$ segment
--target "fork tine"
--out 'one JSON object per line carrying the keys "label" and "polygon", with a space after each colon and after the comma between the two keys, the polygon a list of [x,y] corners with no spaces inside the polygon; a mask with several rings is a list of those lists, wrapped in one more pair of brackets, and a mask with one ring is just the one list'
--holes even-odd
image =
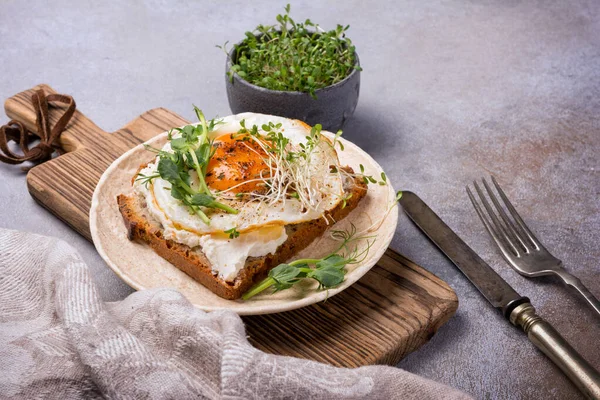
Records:
{"label": "fork tine", "polygon": [[498,200],[496,195],[493,192],[485,179],[481,179],[489,197],[492,201],[498,213],[504,222],[507,229],[506,233],[507,233],[514,242],[518,241],[526,252],[530,251],[529,250],[527,245],[517,230],[517,228],[514,224],[510,219],[502,207]]}
{"label": "fork tine", "polygon": [[469,186],[466,186],[466,190],[469,197],[477,213],[483,224],[488,232],[496,242],[500,245],[500,243],[498,243],[499,237],[495,229],[492,225],[487,216],[486,216],[478,202],[476,200]]}
{"label": "fork tine", "polygon": [[506,229],[501,224],[479,185],[474,181],[473,183],[481,201],[488,213],[494,224],[496,228],[497,232],[501,233],[500,237],[504,240],[506,246],[510,247],[515,255],[519,256],[519,251],[515,243],[511,239],[507,233]]}
{"label": "fork tine", "polygon": [[[479,204],[476,200],[475,197],[469,187],[467,185],[466,189],[469,197],[479,217],[484,225],[486,229],[502,252],[507,252],[509,247],[511,248],[514,255],[519,256],[519,252],[516,248],[510,241],[506,239],[502,233],[498,231],[496,226],[490,221]],[[481,197],[480,190],[476,182],[474,182],[475,187],[483,203],[486,200]],[[493,216],[493,212],[491,215]]]}
{"label": "fork tine", "polygon": [[491,178],[494,185],[499,194],[511,215],[517,223],[523,232],[534,246],[535,246],[536,250],[540,250],[543,246],[530,230],[507,197],[504,192],[499,185],[494,176],[491,177]]}

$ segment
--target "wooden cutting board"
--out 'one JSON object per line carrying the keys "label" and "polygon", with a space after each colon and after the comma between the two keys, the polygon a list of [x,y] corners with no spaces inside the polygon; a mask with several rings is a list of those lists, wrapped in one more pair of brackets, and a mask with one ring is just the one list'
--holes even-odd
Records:
{"label": "wooden cutting board", "polygon": [[[406,355],[424,344],[456,311],[458,303],[455,293],[446,283],[393,250],[389,249],[376,266],[354,285],[325,302],[293,311],[269,315],[244,317],[250,341],[258,348],[270,353],[300,357],[319,361],[337,366],[352,367],[375,364],[395,365]],[[118,157],[129,149],[173,127],[190,123],[175,113],[163,108],[157,108],[144,113],[115,133],[106,133],[80,112],[76,113],[59,140],[67,153],[35,167],[27,175],[28,188],[34,199],[89,240],[88,214],[94,189],[103,171]],[[47,94],[56,92],[47,85],[42,85],[10,97],[4,105],[8,117],[23,122],[31,131],[35,131],[35,115],[31,100],[34,91],[41,86]],[[59,106],[50,106],[50,120],[53,125],[62,113]]]}

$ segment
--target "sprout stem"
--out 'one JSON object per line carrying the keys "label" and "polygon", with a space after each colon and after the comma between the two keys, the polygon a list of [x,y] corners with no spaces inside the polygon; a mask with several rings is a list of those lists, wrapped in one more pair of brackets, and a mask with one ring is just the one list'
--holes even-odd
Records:
{"label": "sprout stem", "polygon": [[233,214],[237,214],[240,212],[239,211],[222,203],[215,201],[212,203],[212,207],[220,209],[225,211],[228,213]]}
{"label": "sprout stem", "polygon": [[188,152],[193,160],[195,169],[198,176],[200,189],[200,192],[206,194],[211,195],[211,193],[206,183],[204,176],[204,174],[200,165],[199,164],[197,157],[194,151],[195,150],[190,149]]}
{"label": "sprout stem", "polygon": [[274,285],[276,282],[272,277],[268,277],[245,293],[242,297],[243,300],[247,300]]}
{"label": "sprout stem", "polygon": [[202,210],[198,207],[192,207],[192,208],[196,214],[200,217],[205,224],[210,225],[210,220]]}

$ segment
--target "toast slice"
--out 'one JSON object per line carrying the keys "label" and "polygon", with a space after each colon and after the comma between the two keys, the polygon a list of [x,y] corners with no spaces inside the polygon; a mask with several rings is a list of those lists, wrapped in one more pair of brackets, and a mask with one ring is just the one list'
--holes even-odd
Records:
{"label": "toast slice", "polygon": [[[367,186],[360,177],[347,177],[344,183],[344,192],[351,195],[344,206],[340,203],[326,215],[329,221],[329,225],[324,218],[320,218],[302,223],[286,225],[287,240],[279,246],[274,254],[258,257],[249,257],[236,278],[233,282],[228,282],[213,273],[210,263],[199,247],[193,248],[164,238],[162,232],[162,226],[147,210],[144,198],[138,194],[122,195],[117,196],[117,202],[128,232],[128,239],[148,244],[156,253],[219,296],[228,299],[238,299],[253,285],[266,277],[270,269],[288,260],[310,244],[315,239],[321,236],[334,221],[338,221],[344,218],[355,208],[367,192]],[[345,167],[346,172],[353,173],[351,167]]]}

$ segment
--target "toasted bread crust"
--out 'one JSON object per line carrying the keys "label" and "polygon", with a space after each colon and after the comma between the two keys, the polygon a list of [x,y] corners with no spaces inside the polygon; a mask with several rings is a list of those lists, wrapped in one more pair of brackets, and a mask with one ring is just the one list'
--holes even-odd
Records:
{"label": "toasted bread crust", "polygon": [[[126,227],[129,240],[139,241],[147,244],[159,255],[219,296],[228,299],[238,299],[251,287],[266,276],[269,270],[292,257],[307,246],[316,238],[323,234],[333,221],[338,221],[346,217],[351,211],[355,209],[362,198],[366,195],[367,189],[366,185],[360,178],[354,178],[354,182],[344,189],[353,195],[346,201],[345,207],[340,203],[326,215],[330,222],[321,218],[297,224],[286,225],[287,240],[279,246],[276,252],[262,257],[249,257],[234,282],[228,282],[220,278],[212,272],[210,263],[199,249],[193,249],[188,246],[164,238],[160,224],[152,220],[144,211],[144,206],[137,195],[117,195],[117,202]],[[352,168],[346,167],[346,171],[352,173]]]}

